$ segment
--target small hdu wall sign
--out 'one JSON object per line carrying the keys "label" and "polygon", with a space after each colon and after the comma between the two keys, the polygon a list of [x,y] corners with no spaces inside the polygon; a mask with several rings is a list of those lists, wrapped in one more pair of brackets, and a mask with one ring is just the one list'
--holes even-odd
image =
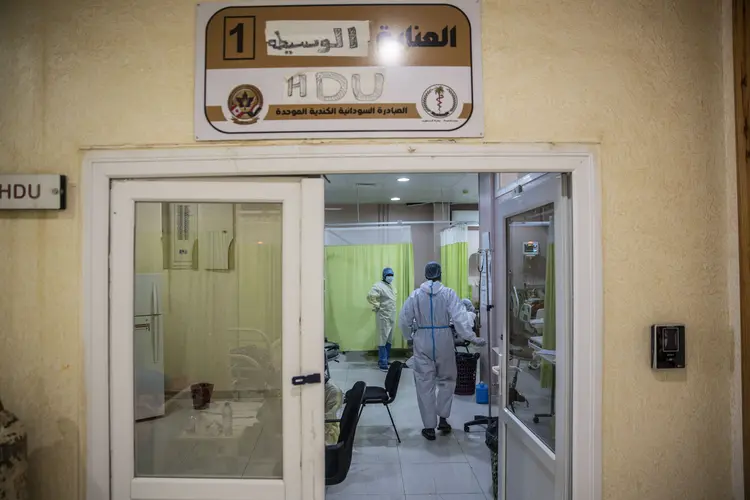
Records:
{"label": "small hdu wall sign", "polygon": [[62,210],[66,208],[66,177],[61,175],[0,175],[0,210]]}

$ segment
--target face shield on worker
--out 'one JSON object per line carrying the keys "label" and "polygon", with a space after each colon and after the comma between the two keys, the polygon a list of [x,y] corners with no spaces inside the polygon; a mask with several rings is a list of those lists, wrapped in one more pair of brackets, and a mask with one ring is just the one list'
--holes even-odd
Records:
{"label": "face shield on worker", "polygon": [[414,372],[419,408],[424,427],[422,433],[424,437],[430,440],[435,440],[435,428],[445,433],[450,432],[451,428],[447,421],[450,414],[457,373],[452,325],[460,339],[478,345],[485,345],[486,341],[474,335],[472,325],[466,309],[455,292],[441,284],[441,265],[435,262],[429,262],[425,268],[425,282],[411,294],[403,306],[399,319],[399,325],[406,339],[413,343],[414,356],[409,363]]}
{"label": "face shield on worker", "polygon": [[392,268],[386,266],[383,270],[381,275],[382,279],[373,285],[367,297],[368,302],[369,302],[376,317],[376,325],[378,336],[378,366],[383,371],[387,371],[390,355],[394,327],[396,322],[397,298],[396,290],[392,285],[394,278],[394,272]]}

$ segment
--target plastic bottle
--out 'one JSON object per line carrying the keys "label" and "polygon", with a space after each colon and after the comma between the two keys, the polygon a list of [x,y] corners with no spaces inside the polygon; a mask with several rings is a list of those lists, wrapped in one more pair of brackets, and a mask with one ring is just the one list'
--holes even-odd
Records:
{"label": "plastic bottle", "polygon": [[197,412],[195,410],[191,410],[191,411],[186,429],[186,432],[190,434],[194,434],[199,431],[198,418]]}
{"label": "plastic bottle", "polygon": [[232,436],[233,432],[233,419],[232,410],[230,402],[226,401],[222,410],[222,424],[223,432],[225,436]]}
{"label": "plastic bottle", "polygon": [[475,390],[476,398],[476,404],[489,404],[489,388],[485,383],[480,381],[476,386],[476,392]]}

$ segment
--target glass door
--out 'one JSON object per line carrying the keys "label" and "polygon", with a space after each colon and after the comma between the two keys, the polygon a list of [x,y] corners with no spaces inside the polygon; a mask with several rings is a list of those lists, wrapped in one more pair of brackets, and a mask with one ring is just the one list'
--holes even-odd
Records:
{"label": "glass door", "polygon": [[[322,429],[322,385],[316,375],[322,373],[322,355],[313,364],[305,363],[305,352],[313,352],[323,344],[322,328],[311,328],[301,336],[303,325],[312,326],[301,303],[305,269],[320,269],[317,285],[322,287],[322,262],[308,262],[317,252],[301,253],[303,235],[308,248],[322,247],[322,232],[302,231],[303,206],[324,208],[320,179],[292,180],[287,182],[239,179],[231,181],[119,181],[112,185],[111,224],[110,373],[112,500],[188,499],[192,500],[279,499],[302,498],[303,485],[317,485],[315,474],[322,475],[323,443],[302,443],[303,429]],[[322,498],[322,487],[313,486],[314,498]]]}
{"label": "glass door", "polygon": [[570,308],[571,268],[570,196],[567,175],[547,174],[497,198],[498,221],[500,232],[500,260],[504,265],[504,272],[499,273],[498,315],[503,329],[502,341],[503,405],[500,416],[504,449],[502,471],[504,479],[500,497],[509,500],[561,500],[570,498],[569,447],[571,358],[569,354],[572,337]]}

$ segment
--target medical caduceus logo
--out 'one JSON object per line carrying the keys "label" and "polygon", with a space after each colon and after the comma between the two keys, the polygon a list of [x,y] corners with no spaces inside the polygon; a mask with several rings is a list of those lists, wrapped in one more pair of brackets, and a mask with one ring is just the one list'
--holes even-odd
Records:
{"label": "medical caduceus logo", "polygon": [[446,118],[452,115],[456,110],[458,106],[458,101],[456,92],[451,88],[446,85],[441,84],[437,84],[429,87],[423,92],[421,102],[424,111],[433,118]]}
{"label": "medical caduceus logo", "polygon": [[258,88],[252,85],[245,84],[234,88],[230,94],[228,100],[228,108],[231,114],[232,121],[237,124],[246,125],[256,123],[263,106],[263,98],[262,94]]}

